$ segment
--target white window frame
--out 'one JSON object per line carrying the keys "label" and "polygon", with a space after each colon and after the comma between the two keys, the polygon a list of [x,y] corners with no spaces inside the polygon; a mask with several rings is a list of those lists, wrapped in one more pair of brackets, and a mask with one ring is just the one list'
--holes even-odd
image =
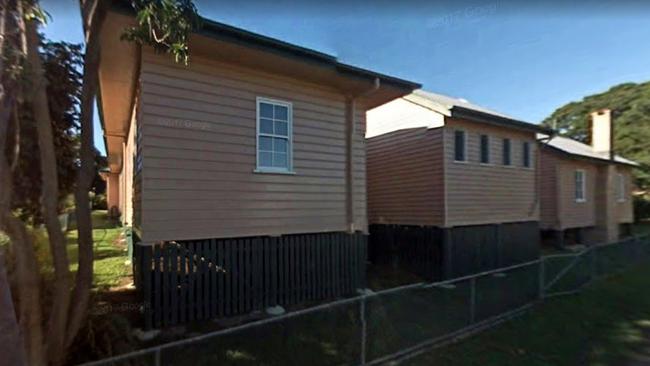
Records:
{"label": "white window frame", "polygon": [[[492,143],[490,135],[484,133],[480,133],[479,136],[479,163],[482,165],[492,165],[491,143]],[[487,162],[483,162],[482,159],[482,152],[483,154],[482,147],[482,140],[483,136],[485,136],[487,141]]]}
{"label": "white window frame", "polygon": [[624,174],[618,172],[617,177],[617,201],[620,202],[625,202],[626,200],[626,185],[625,178]]}
{"label": "white window frame", "polygon": [[[466,130],[462,129],[454,129],[453,132],[453,158],[454,162],[459,163],[466,163],[469,161],[468,156],[468,135]],[[456,157],[456,132],[462,132],[463,134],[463,154],[464,160],[457,160]]]}
{"label": "white window frame", "polygon": [[[587,201],[586,196],[586,171],[583,169],[576,169],[574,175],[574,190],[575,202],[579,203],[583,203]],[[577,192],[578,194],[578,177],[579,173],[582,177],[580,190],[582,194],[582,197],[578,197]]]}
{"label": "white window frame", "polygon": [[[256,132],[255,143],[256,167],[254,172],[259,173],[296,174],[293,170],[293,108],[291,102],[263,97],[256,97]],[[287,138],[288,145],[287,148],[287,168],[270,167],[260,166],[259,155],[259,140],[260,136],[274,137],[279,138]],[[287,124],[288,122],[287,131],[288,136],[284,136],[265,133],[260,133],[260,103],[282,106],[288,109]]]}

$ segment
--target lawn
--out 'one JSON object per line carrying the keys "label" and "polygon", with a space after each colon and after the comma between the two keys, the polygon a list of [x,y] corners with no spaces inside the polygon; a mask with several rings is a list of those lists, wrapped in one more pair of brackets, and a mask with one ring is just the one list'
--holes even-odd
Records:
{"label": "lawn", "polygon": [[[126,243],[119,241],[120,235],[124,230],[117,221],[109,219],[106,210],[95,210],[92,214],[94,249],[94,288],[98,290],[105,290],[114,287],[127,284],[130,280],[131,267],[127,262],[128,259]],[[77,230],[69,230],[66,234],[68,245],[68,253],[71,265],[70,269],[76,273],[78,256],[77,247]]]}
{"label": "lawn", "polygon": [[[124,229],[114,220],[109,219],[105,210],[97,210],[92,212],[94,249],[94,290],[105,291],[113,287],[124,285],[130,282],[131,266],[126,263],[128,259],[126,243],[120,242],[120,236]],[[42,265],[42,270],[47,280],[52,279],[53,271],[45,229],[38,229],[33,231],[37,245],[37,255]],[[78,266],[77,230],[73,222],[66,233],[67,249],[71,272],[75,273]]]}
{"label": "lawn", "polygon": [[432,365],[585,365],[646,365],[650,359],[650,276],[650,263],[646,262],[586,288],[581,294],[547,300],[523,316],[462,342],[434,350],[402,363],[409,366]]}

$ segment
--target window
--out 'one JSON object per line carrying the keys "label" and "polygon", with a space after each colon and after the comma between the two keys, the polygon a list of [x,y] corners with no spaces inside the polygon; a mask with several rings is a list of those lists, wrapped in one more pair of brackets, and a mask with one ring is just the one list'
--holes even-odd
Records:
{"label": "window", "polygon": [[503,165],[507,166],[511,165],[511,143],[510,139],[505,138],[504,140],[503,138]]}
{"label": "window", "polygon": [[530,151],[530,143],[528,142],[523,142],[523,146],[522,147],[523,151],[522,158],[523,158],[523,162],[522,162],[524,167],[528,168],[531,166]]}
{"label": "window", "polygon": [[488,135],[480,135],[480,162],[483,164],[489,164],[490,160],[489,138]]}
{"label": "window", "polygon": [[267,172],[291,172],[292,168],[292,107],[291,103],[271,100],[263,98],[257,98],[257,167],[256,171]]}
{"label": "window", "polygon": [[586,200],[585,189],[586,191],[586,187],[585,170],[575,170],[575,202],[585,202]]}
{"label": "window", "polygon": [[460,130],[456,130],[454,134],[454,161],[466,161],[466,138],[465,131]]}
{"label": "window", "polygon": [[617,197],[619,202],[624,202],[626,198],[626,191],[625,186],[626,184],[624,175],[619,173],[617,177]]}
{"label": "window", "polygon": [[135,170],[135,174],[139,173],[142,169],[142,134],[141,123],[136,121],[135,140],[135,152],[134,156],[135,164],[134,162]]}

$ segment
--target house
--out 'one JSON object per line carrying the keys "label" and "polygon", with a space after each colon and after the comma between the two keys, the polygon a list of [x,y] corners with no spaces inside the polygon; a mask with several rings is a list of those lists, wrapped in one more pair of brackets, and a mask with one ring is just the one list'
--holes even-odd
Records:
{"label": "house", "polygon": [[405,267],[430,279],[448,278],[534,259],[539,255],[540,200],[537,180],[538,152],[536,141],[536,133],[552,134],[549,130],[470,103],[465,100],[422,91],[415,92],[373,109],[367,113],[367,153],[368,209],[371,236],[369,246],[370,259],[374,262],[401,261]]}
{"label": "house", "polygon": [[621,235],[630,234],[630,225],[634,220],[632,196],[632,169],[639,164],[614,154],[612,114],[610,110],[604,109],[591,114],[590,144],[585,144],[565,137],[557,136],[549,140],[547,136],[540,136],[541,156],[541,193],[542,197],[541,214],[541,229],[554,245],[563,246],[567,244],[590,244],[616,241]]}
{"label": "house", "polygon": [[132,15],[121,9],[113,9],[103,24],[99,103],[109,163],[108,191],[110,204],[119,208],[124,224],[132,226],[138,242],[135,252],[136,284],[144,299],[147,325],[156,327],[219,316],[229,316],[266,308],[346,295],[364,285],[367,230],[365,156],[365,111],[412,92],[418,84],[347,65],[328,55],[209,20],[190,39],[191,58],[188,66],[175,63],[170,57],[119,39],[122,29],[133,21]]}

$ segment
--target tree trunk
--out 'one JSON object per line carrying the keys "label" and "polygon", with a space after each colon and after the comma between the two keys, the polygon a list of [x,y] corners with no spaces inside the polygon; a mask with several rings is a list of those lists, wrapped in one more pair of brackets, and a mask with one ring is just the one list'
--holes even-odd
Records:
{"label": "tree trunk", "polygon": [[27,366],[26,359],[24,352],[24,347],[17,321],[9,282],[6,270],[5,252],[0,247],[0,327],[3,331],[0,334],[0,354],[4,355],[3,365],[12,366]]}
{"label": "tree trunk", "polygon": [[37,21],[29,20],[26,25],[28,46],[27,51],[29,96],[37,126],[38,143],[41,173],[41,202],[43,206],[42,212],[48,236],[55,274],[54,284],[52,294],[52,304],[47,333],[48,354],[51,364],[58,365],[63,363],[65,355],[65,337],[70,301],[71,280],[65,239],[58,217],[58,182],[56,156],[53,137],[46,85],[41,57],[38,51],[40,40]]}
{"label": "tree trunk", "polygon": [[[15,250],[17,283],[19,295],[19,316],[21,329],[23,333],[27,355],[28,365],[47,365],[46,351],[43,340],[39,272],[34,249],[34,243],[23,222],[9,214],[5,214],[3,218],[5,231],[11,240],[12,246]],[[0,163],[6,166],[6,162]]]}
{"label": "tree trunk", "polygon": [[95,166],[93,136],[93,115],[94,99],[98,84],[98,72],[100,53],[99,29],[105,15],[104,2],[100,1],[81,3],[84,25],[86,33],[86,51],[84,55],[84,70],[80,109],[81,139],[80,156],[81,164],[77,180],[77,186],[75,192],[75,209],[77,222],[79,253],[78,270],[72,299],[70,317],[66,339],[66,347],[72,344],[87,315],[88,306],[93,276],[93,246],[91,214],[88,195],[95,172]]}
{"label": "tree trunk", "polygon": [[16,113],[16,100],[21,91],[16,79],[6,73],[8,66],[15,66],[20,60],[18,56],[3,54],[8,49],[24,55],[26,45],[22,6],[22,2],[15,0],[0,0],[5,11],[3,24],[4,28],[2,35],[2,50],[3,66],[0,77],[2,84],[0,96],[0,227],[9,237],[16,260],[16,274],[18,290],[19,321],[24,343],[28,365],[46,365],[47,361],[43,339],[39,272],[33,242],[23,222],[13,216],[10,209],[13,183],[10,168],[5,154],[6,150],[8,121],[12,113]]}
{"label": "tree trunk", "polygon": [[[41,305],[39,272],[33,242],[24,223],[12,215],[10,211],[0,212],[0,227],[8,236],[15,253],[19,311],[19,321],[29,365],[47,365],[46,351],[43,342]],[[11,173],[3,153],[0,162],[0,171],[2,175],[0,179],[2,190],[0,194],[3,199],[10,198],[12,184]],[[0,139],[6,139],[6,135],[0,135]]]}

